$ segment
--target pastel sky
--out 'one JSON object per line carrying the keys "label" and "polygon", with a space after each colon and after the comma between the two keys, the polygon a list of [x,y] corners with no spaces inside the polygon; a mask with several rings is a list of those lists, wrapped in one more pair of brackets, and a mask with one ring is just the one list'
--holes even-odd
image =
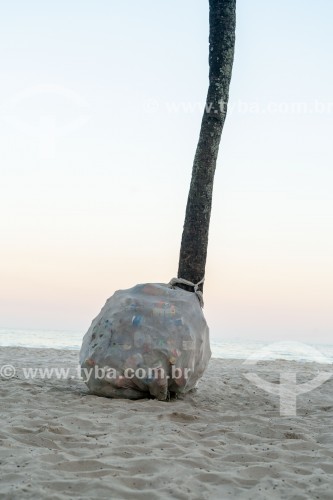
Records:
{"label": "pastel sky", "polygon": [[[176,273],[185,206],[208,81],[208,2],[204,0],[121,0],[59,0],[55,2],[15,0],[2,3],[0,25],[0,224],[1,246],[0,273],[0,327],[69,329],[85,331],[113,291],[144,282],[168,282]],[[333,326],[333,171],[332,127],[333,109],[332,28],[333,4],[325,0],[306,2],[299,0],[238,0],[237,41],[229,113],[223,135],[216,175],[205,290],[205,314],[214,339],[239,337],[272,340],[331,341]]]}

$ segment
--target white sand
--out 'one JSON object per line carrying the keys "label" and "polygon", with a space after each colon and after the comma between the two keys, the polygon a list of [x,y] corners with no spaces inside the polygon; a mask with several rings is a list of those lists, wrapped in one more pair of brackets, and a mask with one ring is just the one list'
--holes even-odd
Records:
{"label": "white sand", "polygon": [[[238,360],[212,360],[205,376],[197,389],[182,400],[167,402],[146,399],[140,401],[112,400],[89,395],[81,380],[58,380],[24,379],[21,367],[70,366],[76,369],[78,353],[73,351],[13,348],[7,347],[0,350],[0,365],[11,364],[17,368],[17,376],[8,380],[0,379],[1,409],[0,453],[1,471],[0,498],[11,499],[34,498],[60,499],[69,498],[155,499],[163,498],[196,499],[329,499],[333,499],[333,377],[314,391],[298,397],[297,417],[280,417],[278,398],[258,389],[243,376],[247,369]],[[280,361],[277,370],[298,370],[300,381],[311,380],[318,369],[332,371],[333,367]],[[252,369],[264,379],[278,382],[279,376],[270,362],[262,362]]]}

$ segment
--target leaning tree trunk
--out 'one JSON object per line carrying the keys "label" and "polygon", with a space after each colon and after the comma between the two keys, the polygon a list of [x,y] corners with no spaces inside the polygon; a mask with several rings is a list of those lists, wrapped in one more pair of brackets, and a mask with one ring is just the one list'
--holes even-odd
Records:
{"label": "leaning tree trunk", "polygon": [[[209,18],[210,25],[209,44],[209,86],[205,110],[202,121],[199,139],[194,161],[190,188],[188,198],[179,259],[178,277],[196,284],[204,278],[207,253],[209,226],[212,202],[213,184],[221,136],[226,116],[234,55],[236,18],[236,0],[209,0],[210,11]],[[194,289],[183,284],[183,288],[193,291]],[[203,285],[199,285],[201,290]]]}

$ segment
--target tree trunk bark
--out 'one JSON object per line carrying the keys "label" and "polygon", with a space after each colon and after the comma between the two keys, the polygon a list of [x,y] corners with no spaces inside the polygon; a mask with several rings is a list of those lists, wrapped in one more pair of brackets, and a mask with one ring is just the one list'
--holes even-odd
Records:
{"label": "tree trunk bark", "polygon": [[[210,29],[209,38],[209,86],[205,110],[203,116],[198,144],[194,160],[192,175],[186,210],[179,260],[178,277],[196,284],[204,278],[207,253],[209,228],[212,202],[213,186],[214,177],[221,136],[227,112],[227,107],[234,55],[236,19],[236,0],[209,0],[210,11],[209,16]],[[185,285],[177,285],[192,292],[193,288]],[[198,289],[202,291],[203,284]]]}

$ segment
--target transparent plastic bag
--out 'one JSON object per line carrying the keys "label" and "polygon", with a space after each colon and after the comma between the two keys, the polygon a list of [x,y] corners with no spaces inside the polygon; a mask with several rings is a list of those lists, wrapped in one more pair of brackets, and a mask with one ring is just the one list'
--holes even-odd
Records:
{"label": "transparent plastic bag", "polygon": [[185,393],[194,388],[207,366],[211,355],[209,340],[209,330],[196,294],[165,284],[140,284],[130,289],[117,291],[106,303],[99,314],[93,321],[84,338],[80,353],[80,360],[82,375],[92,393],[107,397],[137,399],[151,395],[160,400],[166,400],[170,393]]}

